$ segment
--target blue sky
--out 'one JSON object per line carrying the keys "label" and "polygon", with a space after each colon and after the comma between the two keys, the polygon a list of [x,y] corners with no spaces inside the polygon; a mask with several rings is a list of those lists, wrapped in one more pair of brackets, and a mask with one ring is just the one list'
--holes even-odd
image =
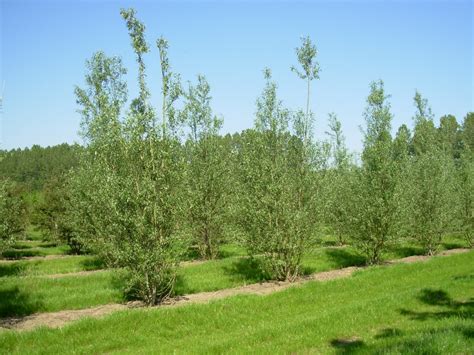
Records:
{"label": "blue sky", "polygon": [[349,147],[359,152],[361,148],[361,134],[358,127],[364,123],[362,115],[370,81],[382,78],[385,82],[387,92],[392,95],[393,131],[402,123],[412,124],[414,91],[418,89],[429,100],[437,119],[443,114],[452,113],[460,120],[473,108],[473,1],[203,1],[47,1],[1,0],[1,82],[5,83],[0,149],[8,149],[39,144],[44,146],[81,140],[77,134],[80,120],[73,92],[75,85],[82,85],[85,71],[84,62],[96,50],[103,50],[109,55],[120,55],[129,70],[129,98],[136,94],[136,67],[126,28],[119,14],[121,7],[134,7],[147,28],[146,36],[152,50],[146,58],[149,83],[155,105],[159,105],[159,64],[155,41],[162,34],[170,41],[170,58],[172,66],[186,80],[194,80],[197,73],[206,75],[211,86],[214,112],[224,116],[224,133],[238,131],[252,126],[256,100],[263,86],[262,68],[270,67],[279,86],[279,96],[289,108],[296,109],[305,105],[305,86],[289,69],[296,62],[294,48],[299,45],[301,36],[309,35],[317,45],[321,69],[320,80],[313,83],[312,108],[316,115],[315,135],[323,138],[327,125],[327,114],[334,111],[341,119]]}

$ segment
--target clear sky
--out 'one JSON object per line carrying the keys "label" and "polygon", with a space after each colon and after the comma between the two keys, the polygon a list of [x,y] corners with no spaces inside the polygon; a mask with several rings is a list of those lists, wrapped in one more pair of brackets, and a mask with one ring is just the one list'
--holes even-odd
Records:
{"label": "clear sky", "polygon": [[411,124],[415,88],[428,98],[437,118],[446,113],[454,114],[460,121],[468,111],[473,111],[473,1],[467,1],[136,1],[47,1],[1,0],[1,83],[5,82],[0,149],[8,149],[39,144],[44,146],[81,140],[77,134],[80,120],[73,92],[75,85],[83,85],[84,64],[94,51],[103,50],[109,55],[120,55],[129,70],[129,98],[136,94],[136,65],[125,25],[119,14],[121,7],[134,7],[147,28],[146,37],[153,50],[146,58],[149,83],[155,104],[159,104],[159,63],[155,40],[162,34],[170,41],[170,58],[172,66],[186,80],[193,80],[198,72],[206,75],[211,86],[214,112],[224,116],[224,133],[239,131],[252,126],[256,99],[263,86],[262,68],[270,67],[279,86],[279,96],[289,108],[296,109],[305,105],[305,86],[289,69],[296,61],[294,50],[303,35],[309,35],[318,46],[322,78],[313,84],[312,108],[316,115],[316,137],[322,137],[327,126],[327,114],[334,111],[341,119],[349,147],[360,152],[362,115],[370,81],[383,78],[391,100],[394,115],[393,130],[403,123]]}

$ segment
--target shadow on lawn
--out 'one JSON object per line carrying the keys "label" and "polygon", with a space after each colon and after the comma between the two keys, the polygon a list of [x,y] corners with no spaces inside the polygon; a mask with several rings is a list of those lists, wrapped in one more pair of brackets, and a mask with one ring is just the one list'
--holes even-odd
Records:
{"label": "shadow on lawn", "polygon": [[459,349],[459,343],[471,341],[474,337],[474,327],[464,324],[462,319],[474,319],[474,298],[464,301],[458,301],[451,298],[446,291],[438,289],[423,289],[417,297],[420,302],[426,305],[436,307],[431,311],[420,312],[404,309],[399,310],[400,314],[416,321],[425,321],[429,319],[440,320],[451,318],[461,323],[444,327],[434,327],[417,331],[406,332],[396,328],[386,328],[381,330],[374,337],[375,343],[368,345],[358,338],[336,338],[329,342],[339,354],[351,353],[368,353],[372,354],[395,353],[408,353],[441,354],[445,353],[445,347],[447,343],[455,344],[455,349]]}
{"label": "shadow on lawn", "polygon": [[330,258],[333,263],[335,263],[336,268],[342,268],[352,266],[361,266],[366,264],[366,258],[363,256],[355,252],[340,248],[341,249],[328,249],[325,251],[326,255]]}
{"label": "shadow on lawn", "polygon": [[444,242],[440,244],[447,250],[451,249],[462,248],[466,248],[466,247],[465,243],[457,242]]}
{"label": "shadow on lawn", "polygon": [[255,283],[264,281],[268,280],[268,276],[262,271],[261,262],[260,260],[253,258],[241,258],[232,262],[232,264],[224,267],[225,274],[232,278],[236,278],[245,280],[251,283]]}
{"label": "shadow on lawn", "polygon": [[23,263],[15,262],[13,263],[0,263],[0,277],[16,276],[20,276],[25,275],[27,267],[27,265]]}
{"label": "shadow on lawn", "polygon": [[4,258],[11,259],[20,259],[26,257],[41,256],[43,255],[40,250],[36,250],[26,249],[19,250],[11,249],[11,250],[4,251],[2,255]]}
{"label": "shadow on lawn", "polygon": [[466,301],[457,301],[452,299],[448,294],[448,293],[442,290],[424,289],[418,297],[421,302],[427,305],[442,307],[443,309],[439,311],[434,311],[420,312],[404,309],[399,310],[400,314],[407,316],[415,320],[440,319],[453,317],[468,318],[474,318],[474,297]]}
{"label": "shadow on lawn", "polygon": [[0,318],[4,317],[19,316],[23,316],[27,315],[32,314],[42,309],[43,303],[40,299],[33,299],[26,293],[20,290],[17,286],[6,289],[0,290]]}
{"label": "shadow on lawn", "polygon": [[99,258],[95,257],[91,258],[89,258],[85,259],[80,262],[82,269],[85,271],[97,270],[106,268],[105,262]]}

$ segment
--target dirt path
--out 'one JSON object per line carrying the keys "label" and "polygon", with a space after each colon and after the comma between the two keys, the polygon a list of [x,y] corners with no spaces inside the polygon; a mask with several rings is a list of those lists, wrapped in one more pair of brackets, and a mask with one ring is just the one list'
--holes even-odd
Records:
{"label": "dirt path", "polygon": [[[182,306],[190,304],[200,304],[232,296],[248,294],[257,295],[266,295],[304,284],[313,281],[327,281],[351,276],[355,271],[363,269],[365,267],[347,267],[345,268],[312,274],[304,277],[293,283],[287,282],[267,282],[243,286],[211,292],[205,292],[176,297],[156,307],[173,307]],[[55,328],[61,327],[74,321],[84,317],[102,317],[116,311],[124,310],[143,306],[142,302],[133,302],[126,304],[110,304],[92,308],[77,310],[69,310],[47,313],[40,313],[22,317],[15,317],[0,319],[0,329],[5,328],[17,330],[30,330],[40,326]],[[407,263],[411,263],[428,260],[431,256],[410,256],[405,258],[390,261],[388,264]],[[453,249],[439,253],[438,256],[445,256],[468,252],[472,249]]]}
{"label": "dirt path", "polygon": [[23,261],[47,260],[55,259],[70,258],[75,258],[81,256],[79,255],[65,255],[59,254],[57,255],[36,256],[30,257],[25,257],[14,259],[0,259],[0,264],[3,263],[13,263]]}
{"label": "dirt path", "polygon": [[75,272],[52,274],[38,275],[38,276],[46,278],[55,279],[72,276],[87,276],[93,274],[101,273],[110,271],[110,269],[99,269],[95,270],[92,270]]}

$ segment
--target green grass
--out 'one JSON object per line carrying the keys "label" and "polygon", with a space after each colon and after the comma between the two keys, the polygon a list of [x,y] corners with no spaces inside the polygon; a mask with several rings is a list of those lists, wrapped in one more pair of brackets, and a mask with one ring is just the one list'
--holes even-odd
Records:
{"label": "green grass", "polygon": [[25,239],[30,240],[42,241],[44,240],[44,236],[42,232],[35,228],[35,227],[31,225],[27,227],[25,235]]}
{"label": "green grass", "polygon": [[[40,275],[60,273],[68,269],[72,271],[86,270],[88,264],[92,269],[97,265],[90,258],[84,257],[69,258],[38,261],[24,261],[8,264],[0,264],[0,272],[7,273],[0,284],[0,317],[10,316],[25,315],[37,312],[48,312],[66,309],[74,309],[85,308],[107,303],[124,301],[123,292],[125,288],[123,273],[113,270],[105,271],[100,273],[80,276],[67,276],[52,280]],[[255,262],[248,258],[232,257],[184,267],[179,270],[176,294],[181,295],[209,291],[213,291],[247,284],[256,283],[265,279],[264,275],[259,272]],[[349,252],[336,249],[319,249],[305,259],[306,271],[311,272],[323,271],[350,265],[354,260],[354,255]],[[20,278],[18,273],[27,276]]]}
{"label": "green grass", "polygon": [[7,353],[64,353],[73,350],[77,353],[169,353],[173,352],[184,353],[194,352],[207,353],[290,353],[402,353],[421,354],[474,353],[474,252],[442,258],[435,258],[427,262],[386,267],[375,267],[357,273],[354,277],[322,283],[314,282],[267,296],[238,296],[206,304],[182,307],[118,312],[103,319],[87,319],[58,330],[42,329],[26,332],[3,331],[0,335],[1,351]]}
{"label": "green grass", "polygon": [[59,274],[83,271],[94,270],[102,268],[104,265],[97,257],[91,256],[71,256],[71,257],[56,259],[34,260],[22,260],[6,263],[0,263],[0,277],[29,276],[34,276],[52,274]]}
{"label": "green grass", "polygon": [[65,255],[70,253],[70,248],[66,245],[57,245],[56,243],[42,240],[42,238],[36,237],[32,239],[27,236],[30,239],[21,240],[17,241],[11,248],[3,252],[2,257],[10,259],[20,259],[26,257],[42,256],[53,255]]}
{"label": "green grass", "polygon": [[[85,256],[71,258],[31,261],[22,261],[6,264],[0,264],[0,276],[4,276],[0,285],[0,294],[11,295],[28,295],[28,306],[22,307],[23,301],[13,303],[4,297],[0,299],[0,316],[8,316],[25,315],[37,312],[45,312],[72,309],[85,308],[112,302],[123,302],[125,285],[123,275],[113,276],[117,272],[112,270],[97,274],[67,277],[55,280],[46,279],[41,275],[63,273],[97,269],[102,266],[96,258]],[[264,281],[266,277],[260,272],[255,260],[234,256],[184,267],[179,270],[175,293],[179,295],[218,290]],[[304,270],[306,274],[340,268],[355,265],[363,265],[366,260],[351,247],[344,248],[319,248],[306,255],[303,261]],[[228,255],[242,255],[242,250],[234,246],[228,246]]]}
{"label": "green grass", "polygon": [[91,307],[103,304],[122,302],[124,301],[120,272],[114,273],[109,271],[82,277],[72,276],[68,276],[54,279],[41,277],[6,277],[1,279],[0,288],[0,317],[15,316],[23,316],[38,312],[48,312],[69,309],[78,309]]}

